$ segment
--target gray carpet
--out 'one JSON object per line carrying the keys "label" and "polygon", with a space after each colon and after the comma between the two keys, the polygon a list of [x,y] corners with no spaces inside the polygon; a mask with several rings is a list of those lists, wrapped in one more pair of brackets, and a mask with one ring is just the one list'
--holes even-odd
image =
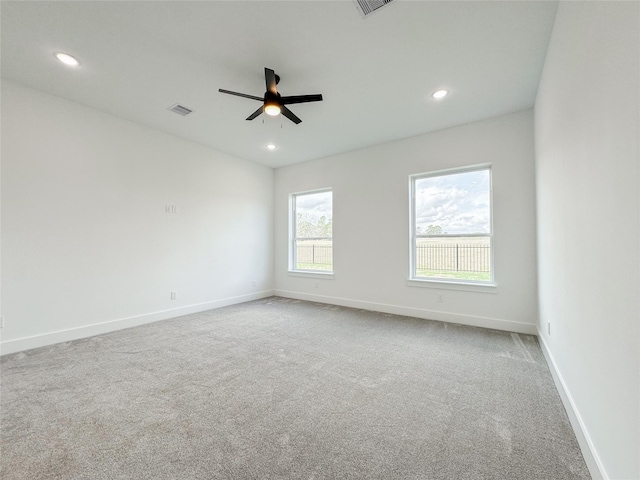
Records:
{"label": "gray carpet", "polygon": [[539,346],[534,337],[274,297],[2,357],[1,435],[2,479],[14,479],[552,479],[586,479],[589,474]]}

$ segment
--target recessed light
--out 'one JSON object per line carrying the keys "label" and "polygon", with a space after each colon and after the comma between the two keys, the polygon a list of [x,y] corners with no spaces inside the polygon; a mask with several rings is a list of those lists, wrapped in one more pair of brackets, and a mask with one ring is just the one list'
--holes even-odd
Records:
{"label": "recessed light", "polygon": [[267,149],[272,151],[278,148],[277,147],[275,144],[271,143],[267,144],[266,147]]}
{"label": "recessed light", "polygon": [[439,99],[443,98],[448,95],[449,91],[445,89],[441,89],[432,93],[432,97],[435,99]]}
{"label": "recessed light", "polygon": [[79,65],[79,61],[74,57],[68,54],[64,53],[56,53],[55,55],[58,60],[67,65],[72,66],[77,66]]}

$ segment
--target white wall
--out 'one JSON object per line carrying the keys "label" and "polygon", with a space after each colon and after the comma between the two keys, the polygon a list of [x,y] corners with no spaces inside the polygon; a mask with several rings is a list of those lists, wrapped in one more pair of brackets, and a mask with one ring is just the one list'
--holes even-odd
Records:
{"label": "white wall", "polygon": [[[532,110],[517,113],[314,161],[277,169],[275,176],[275,268],[276,292],[280,295],[434,319],[525,332],[534,333],[537,319],[535,252],[535,208]],[[486,293],[414,287],[406,285],[409,274],[409,174],[491,162],[493,169],[495,276],[498,286],[495,293]],[[321,188],[333,187],[334,278],[329,280],[300,277],[288,274],[288,197],[290,193]],[[436,293],[442,293],[444,302],[436,302]]]}
{"label": "white wall", "polygon": [[[640,15],[638,2],[562,2],[559,7],[535,107],[535,129],[539,263],[540,334],[568,405],[580,440],[595,454],[589,461],[594,476],[619,480],[640,478],[640,292],[639,177]],[[547,334],[547,322],[551,323],[551,334]]]}
{"label": "white wall", "polygon": [[[2,83],[2,311],[6,321],[2,334],[3,353],[89,335],[271,294],[273,286],[273,170],[10,82]],[[178,214],[165,214],[165,204],[177,204]],[[179,293],[176,300],[169,299],[171,290]]]}

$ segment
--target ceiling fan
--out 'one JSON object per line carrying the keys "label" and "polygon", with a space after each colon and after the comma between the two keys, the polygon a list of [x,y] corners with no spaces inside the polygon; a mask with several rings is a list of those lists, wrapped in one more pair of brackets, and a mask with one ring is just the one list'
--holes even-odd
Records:
{"label": "ceiling fan", "polygon": [[263,105],[250,115],[246,120],[252,120],[264,112],[268,115],[275,116],[281,113],[286,117],[296,124],[302,123],[300,119],[284,105],[319,101],[323,101],[322,94],[316,94],[293,96],[281,96],[276,87],[280,80],[279,76],[275,74],[274,70],[265,67],[265,74],[266,90],[264,97],[260,97],[231,91],[219,88],[219,92],[262,101]]}

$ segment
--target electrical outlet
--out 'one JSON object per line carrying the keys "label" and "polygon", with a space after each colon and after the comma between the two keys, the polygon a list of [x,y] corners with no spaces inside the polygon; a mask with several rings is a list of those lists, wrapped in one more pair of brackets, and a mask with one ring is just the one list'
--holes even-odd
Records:
{"label": "electrical outlet", "polygon": [[171,300],[173,300],[177,299],[177,292],[175,291],[171,291]]}
{"label": "electrical outlet", "polygon": [[315,287],[317,290],[319,287],[319,282],[315,282],[314,288]]}
{"label": "electrical outlet", "polygon": [[254,279],[252,283],[253,287],[256,287],[257,285],[257,281],[255,280]]}
{"label": "electrical outlet", "polygon": [[439,293],[437,293],[436,296],[437,302],[444,302],[443,294]]}

